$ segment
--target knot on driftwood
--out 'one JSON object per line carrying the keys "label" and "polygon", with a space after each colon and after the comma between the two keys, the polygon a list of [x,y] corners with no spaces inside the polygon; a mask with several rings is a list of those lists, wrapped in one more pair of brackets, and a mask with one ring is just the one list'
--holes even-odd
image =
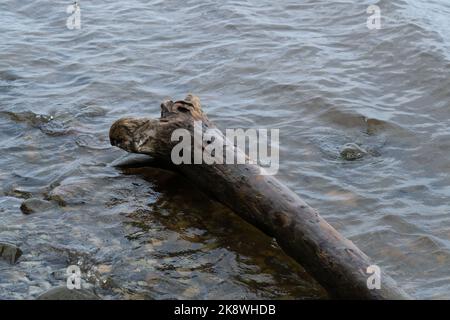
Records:
{"label": "knot on driftwood", "polygon": [[171,100],[166,100],[161,103],[161,119],[179,117],[184,119],[188,117],[192,117],[194,119],[202,119],[204,115],[203,114],[201,105],[199,97],[191,94],[188,94],[184,100],[178,100],[174,102]]}

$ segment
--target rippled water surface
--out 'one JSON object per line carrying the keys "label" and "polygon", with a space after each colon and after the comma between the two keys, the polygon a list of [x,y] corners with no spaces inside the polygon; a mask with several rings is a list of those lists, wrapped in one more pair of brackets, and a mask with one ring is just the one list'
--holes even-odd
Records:
{"label": "rippled water surface", "polygon": [[[450,130],[450,32],[450,4],[446,1],[397,0],[375,2],[382,8],[382,30],[368,30],[366,7],[376,1],[274,1],[258,0],[236,1],[81,1],[82,30],[67,30],[66,25],[68,1],[2,0],[0,8],[0,241],[17,245],[24,253],[14,265],[0,259],[0,298],[35,298],[49,288],[65,284],[65,270],[69,264],[80,264],[84,283],[104,299],[139,298],[326,298],[316,283],[278,248],[276,243],[191,186],[189,182],[168,171],[140,166],[116,167],[128,155],[109,145],[108,130],[113,121],[125,115],[158,117],[160,101],[169,96],[178,99],[192,91],[201,97],[207,114],[222,128],[280,128],[281,161],[279,177],[325,217],[334,226],[390,273],[404,289],[417,298],[450,298]],[[339,149],[348,142],[373,151],[357,161],[346,161],[339,157]],[[51,204],[27,216],[19,208],[28,198],[47,199]]]}

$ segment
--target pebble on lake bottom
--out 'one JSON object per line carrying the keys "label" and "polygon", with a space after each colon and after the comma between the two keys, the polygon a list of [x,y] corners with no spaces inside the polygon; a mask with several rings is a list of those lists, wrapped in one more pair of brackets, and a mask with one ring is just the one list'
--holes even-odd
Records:
{"label": "pebble on lake bottom", "polygon": [[11,264],[15,264],[22,254],[22,253],[21,249],[16,246],[12,244],[1,242],[0,243],[0,259],[6,260],[7,261]]}
{"label": "pebble on lake bottom", "polygon": [[69,289],[64,286],[59,286],[61,287],[56,287],[49,290],[38,296],[36,300],[100,300],[100,298],[92,292],[88,290],[82,289]]}
{"label": "pebble on lake bottom", "polygon": [[21,211],[25,214],[29,214],[37,212],[43,212],[53,207],[52,203],[48,201],[42,200],[35,198],[29,198],[31,199],[27,199],[22,203],[20,207]]}

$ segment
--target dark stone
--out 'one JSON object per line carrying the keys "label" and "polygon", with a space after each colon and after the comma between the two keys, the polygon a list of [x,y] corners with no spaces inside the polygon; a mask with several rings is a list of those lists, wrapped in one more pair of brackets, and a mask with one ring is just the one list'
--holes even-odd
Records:
{"label": "dark stone", "polygon": [[53,206],[51,202],[34,198],[31,198],[26,200],[22,203],[20,208],[23,213],[25,214],[29,214],[37,212],[41,212],[45,211],[49,209]]}
{"label": "dark stone", "polygon": [[100,300],[100,298],[92,292],[88,290],[82,289],[69,289],[65,286],[61,286],[50,289],[37,297],[37,300]]}
{"label": "dark stone", "polygon": [[8,196],[24,199],[27,199],[32,197],[32,193],[30,192],[25,191],[18,189],[11,189],[4,194]]}
{"label": "dark stone", "polygon": [[340,154],[342,158],[348,161],[353,161],[359,159],[363,157],[367,154],[367,153],[368,152],[358,145],[354,143],[348,143],[341,148]]}
{"label": "dark stone", "polygon": [[5,260],[11,264],[15,264],[22,254],[22,253],[21,249],[16,246],[15,245],[3,242],[0,242],[0,259],[1,259]]}

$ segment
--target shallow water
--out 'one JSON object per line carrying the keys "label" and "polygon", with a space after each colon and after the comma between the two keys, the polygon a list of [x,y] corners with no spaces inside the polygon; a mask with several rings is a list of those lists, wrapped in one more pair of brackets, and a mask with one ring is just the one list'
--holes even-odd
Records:
{"label": "shallow water", "polygon": [[[372,1],[240,1],[109,1],[81,2],[82,31],[66,29],[66,1],[4,1],[0,3],[0,241],[18,245],[24,253],[14,266],[0,259],[0,298],[34,298],[49,288],[65,284],[65,270],[69,264],[80,264],[83,274],[83,284],[105,299],[139,298],[325,298],[325,294],[305,272],[282,253],[274,242],[170,172],[149,168],[120,168],[115,166],[126,153],[109,145],[108,130],[113,121],[125,115],[157,117],[161,100],[169,96],[178,99],[192,91],[201,97],[207,114],[222,128],[280,128],[280,179],[321,212],[326,219],[391,274],[404,289],[416,298],[450,298],[450,176],[449,137],[450,60],[449,5],[444,1],[378,1],[383,16],[382,29],[374,32],[366,28],[366,8]],[[339,149],[349,142],[376,151],[354,162],[339,158]],[[25,216],[19,208],[24,200],[30,198],[52,199],[52,208]]]}

